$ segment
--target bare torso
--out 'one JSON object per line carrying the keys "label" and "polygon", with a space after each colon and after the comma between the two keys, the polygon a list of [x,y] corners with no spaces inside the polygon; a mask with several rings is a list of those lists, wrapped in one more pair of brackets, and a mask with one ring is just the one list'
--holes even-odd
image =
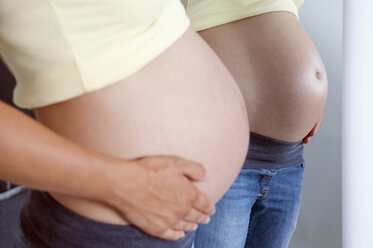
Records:
{"label": "bare torso", "polygon": [[267,136],[288,141],[298,141],[305,137],[319,119],[324,109],[327,93],[327,82],[325,70],[321,59],[314,45],[301,25],[293,14],[286,12],[273,12],[218,26],[198,33],[205,39],[218,55],[233,75],[241,89],[246,103],[251,131]]}
{"label": "bare torso", "polygon": [[[122,158],[130,159],[150,155],[175,155],[202,163],[208,169],[209,181],[196,184],[215,202],[225,193],[239,172],[247,151],[249,132],[246,112],[241,94],[232,76],[205,42],[193,30],[188,30],[181,38],[161,55],[139,71],[125,79],[101,90],[78,97],[70,100],[34,110],[39,121],[67,138],[92,149]],[[83,216],[100,221],[117,224],[127,224],[112,208],[100,203],[50,192],[52,196],[64,206]],[[65,183],[70,183],[67,177]]]}
{"label": "bare torso", "polygon": [[[39,121],[69,139],[93,149],[116,156],[129,159],[149,155],[176,155],[200,162],[208,169],[209,182],[196,184],[216,202],[223,195],[233,181],[241,167],[247,150],[248,136],[248,124],[243,99],[233,79],[226,69],[207,45],[201,41],[197,34],[189,30],[186,34],[160,56],[135,74],[107,88],[64,102],[37,109],[36,113]],[[233,75],[240,87],[244,97],[252,131],[268,136],[289,141],[298,141],[308,133],[321,115],[325,105],[327,89],[325,70],[319,55],[306,33],[293,15],[285,12],[278,12],[261,15],[199,32],[215,51]],[[100,221],[118,224],[127,224],[114,210],[100,203],[53,193],[53,197],[66,207],[84,216]]]}

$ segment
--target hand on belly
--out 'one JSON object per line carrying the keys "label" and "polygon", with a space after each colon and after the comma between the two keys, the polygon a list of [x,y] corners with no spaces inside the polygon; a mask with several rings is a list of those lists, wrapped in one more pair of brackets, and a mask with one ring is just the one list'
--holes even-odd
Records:
{"label": "hand on belly", "polygon": [[[248,147],[249,129],[243,98],[234,80],[225,67],[212,51],[195,32],[189,30],[183,37],[160,56],[135,74],[102,90],[90,93],[77,98],[41,109],[37,111],[38,119],[44,124],[67,138],[96,151],[121,158],[132,159],[147,156],[174,155],[203,164],[208,174],[208,179],[204,182],[195,183],[196,187],[203,191],[214,203],[218,201],[233,182],[243,164]],[[100,203],[54,194],[53,196],[64,206],[86,217],[100,221],[118,224],[125,224],[124,220],[112,208]]]}

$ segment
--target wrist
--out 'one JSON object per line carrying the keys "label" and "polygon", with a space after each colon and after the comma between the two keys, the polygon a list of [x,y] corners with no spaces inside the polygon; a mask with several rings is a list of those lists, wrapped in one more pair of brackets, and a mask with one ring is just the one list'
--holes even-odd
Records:
{"label": "wrist", "polygon": [[87,197],[93,200],[99,201],[114,206],[118,206],[118,196],[117,191],[120,190],[122,194],[125,194],[126,189],[131,186],[134,175],[134,168],[132,161],[121,159],[115,158],[107,156],[100,156],[94,164],[92,168],[91,174],[86,177],[87,182],[85,185],[85,189],[87,193]]}

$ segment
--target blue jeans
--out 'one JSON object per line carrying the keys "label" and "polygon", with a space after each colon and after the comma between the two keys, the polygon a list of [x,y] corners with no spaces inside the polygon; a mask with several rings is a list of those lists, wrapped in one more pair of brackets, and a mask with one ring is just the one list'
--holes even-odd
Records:
{"label": "blue jeans", "polygon": [[302,164],[296,166],[279,169],[242,169],[239,175],[231,187],[220,201],[216,204],[216,212],[212,217],[210,223],[206,225],[200,225],[197,230],[194,248],[287,248],[296,226],[300,206],[304,171],[304,165]]}

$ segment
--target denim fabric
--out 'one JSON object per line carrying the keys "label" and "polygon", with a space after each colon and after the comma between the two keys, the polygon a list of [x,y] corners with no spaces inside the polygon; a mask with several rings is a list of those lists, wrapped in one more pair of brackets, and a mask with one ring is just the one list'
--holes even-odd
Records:
{"label": "denim fabric", "polygon": [[296,226],[300,205],[303,180],[304,168],[303,163],[299,165],[280,169],[242,169],[239,175],[231,187],[221,200],[216,204],[216,213],[213,215],[209,224],[199,226],[196,233],[195,248],[287,248]]}

